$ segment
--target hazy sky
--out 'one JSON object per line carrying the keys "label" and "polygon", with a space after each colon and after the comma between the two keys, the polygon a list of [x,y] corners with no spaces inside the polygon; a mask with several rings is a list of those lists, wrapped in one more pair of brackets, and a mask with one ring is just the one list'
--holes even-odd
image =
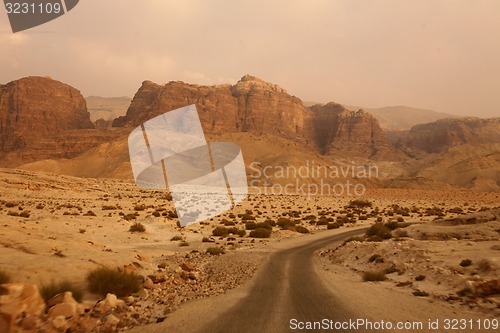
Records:
{"label": "hazy sky", "polygon": [[81,0],[78,6],[67,14],[45,25],[12,35],[5,11],[0,12],[0,84],[29,75],[49,76],[74,86],[85,96],[133,96],[144,80],[164,83],[173,80],[202,84],[234,83],[242,76],[248,73],[277,84],[305,101],[331,101],[368,107],[406,105],[462,115],[500,116],[500,1],[496,0],[417,0],[358,1],[354,0],[251,0]]}

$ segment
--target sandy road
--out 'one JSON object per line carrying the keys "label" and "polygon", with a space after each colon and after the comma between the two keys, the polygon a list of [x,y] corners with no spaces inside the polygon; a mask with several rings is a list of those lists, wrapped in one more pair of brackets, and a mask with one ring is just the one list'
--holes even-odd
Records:
{"label": "sandy road", "polygon": [[320,238],[310,237],[306,243],[278,251],[272,254],[250,285],[243,288],[247,290],[233,291],[215,298],[191,302],[175,313],[161,324],[135,328],[132,332],[212,332],[216,333],[239,332],[290,332],[290,320],[294,318],[300,321],[319,321],[325,318],[342,321],[353,318],[353,314],[340,308],[335,297],[319,278],[314,266],[313,254],[317,250],[325,246],[334,244],[361,232],[359,229],[342,233]]}
{"label": "sandy road", "polygon": [[[339,230],[324,232],[306,236],[276,244],[272,253],[249,283],[221,295],[185,303],[162,323],[133,328],[130,333],[200,333],[271,332],[275,333],[288,332],[352,332],[361,333],[374,332],[437,333],[458,331],[444,329],[444,321],[448,319],[488,319],[488,315],[471,312],[443,302],[436,302],[432,299],[415,297],[407,292],[396,290],[380,283],[362,283],[358,275],[333,265],[325,271],[314,254],[316,250],[329,246],[334,246],[349,237],[363,232],[363,228],[349,231]],[[302,323],[326,320],[336,322],[346,322],[364,319],[374,322],[411,323],[420,323],[422,327],[411,329],[376,329],[364,327],[322,330],[318,329],[310,330],[293,327],[292,318]],[[439,320],[440,324],[439,329],[431,329],[427,326],[429,321]],[[467,329],[459,332],[492,332],[478,329]]]}

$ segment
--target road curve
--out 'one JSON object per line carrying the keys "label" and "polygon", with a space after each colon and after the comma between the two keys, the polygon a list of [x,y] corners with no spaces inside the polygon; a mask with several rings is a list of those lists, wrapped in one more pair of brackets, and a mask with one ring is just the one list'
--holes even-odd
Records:
{"label": "road curve", "polygon": [[[353,314],[341,309],[336,298],[320,280],[314,267],[313,256],[316,250],[360,233],[360,231],[356,230],[313,241],[302,245],[280,251],[273,254],[261,270],[247,296],[241,300],[233,307],[218,318],[208,323],[195,333],[262,332],[269,332],[276,333],[293,331],[290,327],[290,322],[292,318],[302,322],[320,321],[326,318],[336,321],[348,321],[356,316]],[[315,333],[321,330],[314,330]]]}
{"label": "road curve", "polygon": [[[224,295],[192,302],[183,306],[173,314],[174,318],[168,318],[164,323],[132,328],[131,333],[143,332],[152,333],[176,332],[183,333],[201,333],[270,332],[274,333],[287,332],[307,332],[299,329],[292,330],[290,326],[291,318],[303,322],[321,321],[326,318],[336,321],[348,321],[356,316],[341,307],[336,297],[322,281],[316,271],[314,263],[314,252],[320,248],[340,242],[349,237],[362,233],[363,228],[324,237],[319,235],[314,235],[310,241],[274,252],[259,270],[257,276],[244,288],[240,288]],[[346,329],[341,332],[352,332]]]}

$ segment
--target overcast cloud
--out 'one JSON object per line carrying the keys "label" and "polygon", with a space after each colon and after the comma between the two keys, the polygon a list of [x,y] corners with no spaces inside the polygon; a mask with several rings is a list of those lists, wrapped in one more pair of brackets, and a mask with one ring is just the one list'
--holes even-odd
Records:
{"label": "overcast cloud", "polygon": [[12,35],[4,10],[0,14],[0,84],[29,75],[49,76],[74,86],[85,96],[133,96],[144,79],[162,83],[175,80],[201,84],[235,83],[241,76],[248,73],[278,84],[303,100],[323,102],[331,101],[368,107],[404,105],[463,115],[500,116],[500,0],[451,0],[385,1],[289,0],[284,1],[244,0],[82,0],[77,7],[66,15],[45,25]]}

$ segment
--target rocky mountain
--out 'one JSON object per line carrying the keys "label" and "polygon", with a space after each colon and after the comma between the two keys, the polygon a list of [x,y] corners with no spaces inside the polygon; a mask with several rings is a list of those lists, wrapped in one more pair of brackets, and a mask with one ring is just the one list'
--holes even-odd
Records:
{"label": "rocky mountain", "polygon": [[402,148],[407,149],[421,151],[428,153],[442,153],[448,151],[450,148],[466,144],[473,145],[492,143],[500,143],[500,118],[491,118],[487,119],[473,118],[457,118],[455,119],[443,119],[431,123],[418,125],[414,126],[405,136],[401,138],[399,143]]}
{"label": "rocky mountain", "polygon": [[350,155],[366,157],[370,158],[375,156],[387,159],[393,159],[396,154],[395,150],[390,145],[378,123],[377,119],[370,114],[362,110],[354,111],[349,111],[341,105],[333,102],[323,105],[314,105],[310,107],[316,137],[316,141],[322,154],[332,154],[350,156]]}
{"label": "rocky mountain", "polygon": [[[419,124],[423,124],[446,118],[458,118],[455,116],[450,114],[438,112],[430,110],[404,106],[387,106],[389,107],[373,108],[361,108],[365,111],[373,115],[378,120],[380,125],[384,130],[393,131],[401,131],[408,130],[412,127]],[[344,106],[348,109],[354,111],[361,109],[360,107],[352,106]]]}
{"label": "rocky mountain", "polygon": [[207,133],[215,134],[247,132],[258,135],[269,134],[285,138],[304,145],[323,155],[348,152],[352,156],[371,158],[377,158],[385,154],[385,158],[390,156],[391,148],[375,118],[364,112],[351,112],[338,104],[330,103],[323,106],[319,105],[309,108],[305,107],[300,99],[287,93],[283,88],[246,74],[236,85],[202,86],[175,81],[161,86],[149,81],[144,82],[132,101],[126,115],[115,120],[112,126],[117,127],[137,126],[146,120],[170,110],[192,104],[196,104],[204,128]]}
{"label": "rocky mountain", "polygon": [[73,157],[101,143],[114,137],[111,132],[105,133],[96,132],[89,116],[84,98],[78,90],[66,84],[44,77],[28,77],[0,86],[0,166],[14,166],[29,162],[52,157]]}

